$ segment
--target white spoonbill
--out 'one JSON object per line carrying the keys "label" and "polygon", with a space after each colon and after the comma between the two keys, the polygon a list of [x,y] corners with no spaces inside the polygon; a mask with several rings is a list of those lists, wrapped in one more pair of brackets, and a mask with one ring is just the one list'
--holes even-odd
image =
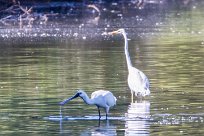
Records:
{"label": "white spoonbill", "polygon": [[81,97],[86,104],[91,105],[96,105],[98,109],[99,116],[99,120],[101,117],[100,112],[100,108],[104,108],[106,113],[106,119],[107,121],[107,117],[109,112],[110,107],[114,106],[115,104],[116,106],[116,100],[117,100],[115,96],[109,91],[101,90],[96,91],[91,94],[91,100],[88,96],[83,90],[77,90],[77,93],[72,97],[65,100],[61,102],[60,101],[60,105],[63,105],[68,102],[75,98],[80,97]]}
{"label": "white spoonbill", "polygon": [[132,65],[129,54],[128,49],[128,42],[125,30],[123,29],[119,29],[119,30],[107,33],[110,35],[117,34],[122,34],[124,38],[125,42],[124,49],[127,63],[128,71],[128,85],[131,91],[132,99],[132,103],[133,101],[133,95],[135,92],[135,96],[138,97],[144,97],[148,95],[150,95],[149,82],[148,78],[147,77],[143,72],[136,68],[132,66]]}

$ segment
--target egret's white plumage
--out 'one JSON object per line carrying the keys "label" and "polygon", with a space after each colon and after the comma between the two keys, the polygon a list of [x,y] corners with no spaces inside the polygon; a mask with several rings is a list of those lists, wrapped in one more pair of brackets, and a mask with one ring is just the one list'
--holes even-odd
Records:
{"label": "egret's white plumage", "polygon": [[150,94],[149,85],[149,81],[147,77],[143,72],[136,68],[132,66],[132,65],[129,54],[128,49],[128,42],[125,30],[123,29],[119,29],[119,30],[107,33],[110,34],[122,34],[124,38],[125,42],[124,49],[127,63],[128,71],[128,85],[131,91],[132,97],[132,103],[133,101],[133,94],[136,93],[134,94],[138,97],[142,96],[142,97],[146,96]]}
{"label": "egret's white plumage", "polygon": [[114,106],[115,104],[116,106],[116,100],[117,100],[115,96],[109,91],[101,90],[96,91],[91,94],[91,100],[88,96],[83,90],[78,90],[76,94],[72,97],[67,99],[62,102],[60,102],[60,105],[63,105],[73,99],[77,97],[81,97],[84,101],[87,104],[92,105],[96,105],[98,109],[99,116],[99,120],[101,117],[100,112],[100,108],[104,108],[106,113],[106,120],[109,112],[110,107]]}

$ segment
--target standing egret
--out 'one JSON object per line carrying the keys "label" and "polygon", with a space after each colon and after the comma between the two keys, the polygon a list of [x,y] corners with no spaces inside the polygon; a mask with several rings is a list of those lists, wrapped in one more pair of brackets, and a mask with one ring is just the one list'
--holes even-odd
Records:
{"label": "standing egret", "polygon": [[106,121],[107,119],[108,114],[110,107],[111,107],[115,105],[116,105],[116,100],[117,100],[115,96],[109,91],[101,90],[96,91],[91,94],[91,100],[88,96],[83,90],[77,90],[77,93],[72,97],[65,100],[61,102],[60,101],[60,105],[63,105],[68,102],[75,98],[80,97],[81,97],[86,104],[91,105],[96,105],[98,109],[99,116],[99,120],[101,117],[100,112],[100,108],[104,108],[106,113]]}
{"label": "standing egret", "polygon": [[132,65],[129,54],[128,49],[128,42],[125,30],[123,29],[119,29],[119,30],[107,33],[110,35],[117,34],[122,34],[124,38],[125,42],[124,49],[127,63],[128,71],[128,85],[131,91],[132,98],[132,102],[133,102],[133,98],[134,92],[136,97],[144,97],[150,94],[149,85],[149,81],[147,77],[143,72],[136,68],[132,66]]}

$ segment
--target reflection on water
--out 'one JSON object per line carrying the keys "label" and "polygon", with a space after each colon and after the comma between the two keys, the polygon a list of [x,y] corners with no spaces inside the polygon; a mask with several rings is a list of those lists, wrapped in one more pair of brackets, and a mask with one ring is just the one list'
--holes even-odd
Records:
{"label": "reflection on water", "polygon": [[150,102],[148,101],[138,101],[140,102],[131,103],[128,107],[127,113],[126,114],[125,131],[125,135],[130,136],[134,135],[134,136],[138,135],[139,136],[148,136],[150,133],[150,123],[148,121],[150,118]]}
{"label": "reflection on water", "polygon": [[[86,135],[90,135],[94,136],[98,135],[103,136],[109,135],[111,136],[115,136],[117,135],[116,130],[117,130],[116,126],[114,126],[111,122],[110,124],[110,120],[98,120],[91,123],[94,123],[94,126],[90,126],[87,124],[89,127],[86,128],[88,129],[80,130],[78,133],[78,134],[83,136]],[[59,126],[60,134],[72,134],[68,131],[70,130],[67,130],[65,125],[68,125],[66,124],[67,122],[63,120],[60,120],[59,122]],[[69,124],[74,122],[70,121]]]}
{"label": "reflection on water", "polygon": [[107,135],[111,136],[115,136],[117,135],[116,130],[117,129],[116,126],[112,125],[109,120],[105,120],[107,121],[99,121],[99,126],[97,127],[92,128],[91,130],[85,130],[80,134],[83,135],[88,134],[94,136],[100,135],[101,136],[107,136]]}

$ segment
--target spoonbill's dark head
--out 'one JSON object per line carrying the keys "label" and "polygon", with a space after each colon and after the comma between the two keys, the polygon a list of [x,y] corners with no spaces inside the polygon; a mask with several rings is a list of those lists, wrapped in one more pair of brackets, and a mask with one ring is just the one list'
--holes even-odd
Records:
{"label": "spoonbill's dark head", "polygon": [[87,94],[82,90],[77,90],[76,94],[73,96],[59,103],[59,104],[63,106],[63,105],[72,100],[78,97],[84,98],[83,97]]}

